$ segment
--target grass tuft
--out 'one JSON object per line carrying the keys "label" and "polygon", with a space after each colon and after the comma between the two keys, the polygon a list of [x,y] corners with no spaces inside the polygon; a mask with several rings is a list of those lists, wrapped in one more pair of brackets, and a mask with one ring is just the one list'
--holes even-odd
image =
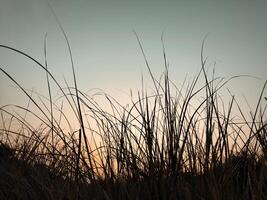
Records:
{"label": "grass tuft", "polygon": [[[154,85],[153,92],[148,93],[144,88],[135,95],[131,94],[130,104],[126,106],[121,105],[117,100],[105,93],[100,94],[102,102],[109,106],[110,110],[105,110],[94,95],[89,95],[79,90],[77,83],[71,50],[66,34],[63,29],[64,36],[67,42],[72,65],[74,88],[66,82],[64,86],[57,81],[49,70],[46,55],[46,38],[44,44],[45,63],[43,64],[24,52],[12,47],[0,45],[0,47],[17,53],[34,62],[36,66],[42,68],[46,76],[48,91],[48,97],[26,89],[5,70],[0,66],[0,71],[24,93],[29,100],[29,104],[25,107],[18,105],[5,105],[0,108],[1,117],[0,134],[0,199],[134,199],[264,199],[267,194],[267,123],[266,114],[267,100],[263,96],[267,82],[263,86],[254,112],[247,116],[237,102],[236,98],[230,92],[230,99],[228,103],[221,97],[220,92],[231,79],[227,80],[216,78],[214,72],[210,75],[205,68],[207,60],[203,55],[204,41],[201,52],[201,69],[192,82],[183,84],[179,89],[170,79],[168,62],[162,37],[162,46],[165,71],[159,79],[154,76],[148,62],[138,35],[135,33],[149,73]],[[52,85],[56,85],[60,93],[60,102],[53,100]],[[73,125],[66,111],[67,107],[72,112],[71,116],[75,116],[78,125]],[[33,125],[28,116],[40,123]],[[11,112],[10,108],[14,109],[18,112]],[[232,113],[235,109],[238,113]]]}

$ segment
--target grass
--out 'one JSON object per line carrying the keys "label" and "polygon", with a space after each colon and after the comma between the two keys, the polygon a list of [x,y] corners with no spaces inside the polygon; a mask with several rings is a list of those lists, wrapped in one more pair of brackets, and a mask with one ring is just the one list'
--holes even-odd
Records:
{"label": "grass", "polygon": [[[230,92],[230,101],[226,103],[219,93],[230,80],[215,77],[214,73],[210,76],[205,68],[207,60],[203,56],[203,44],[201,52],[201,67],[199,72],[189,84],[185,82],[179,89],[169,78],[168,63],[162,38],[163,53],[165,65],[165,71],[158,80],[153,74],[145,55],[141,42],[136,34],[150,76],[154,86],[152,95],[143,88],[135,97],[131,95],[129,106],[123,106],[110,96],[103,93],[102,97],[110,107],[109,111],[103,109],[95,98],[79,90],[77,83],[70,45],[67,40],[72,65],[73,81],[73,88],[66,81],[64,86],[59,83],[48,69],[47,58],[43,64],[24,52],[8,46],[0,45],[0,47],[13,51],[33,61],[39,67],[43,69],[47,77],[48,97],[27,90],[6,71],[1,66],[0,71],[11,80],[29,99],[29,105],[25,107],[17,105],[6,105],[1,107],[0,152],[0,199],[134,199],[264,199],[267,194],[267,138],[266,101],[263,96],[267,82],[259,92],[259,97],[256,108],[247,115]],[[79,125],[77,129],[73,126],[64,110],[67,106],[72,111]],[[61,94],[61,104],[53,100],[52,85],[56,86]],[[26,116],[30,116],[40,123],[39,127],[33,126]],[[44,48],[44,54],[46,59],[46,38]],[[233,107],[238,109],[238,113],[233,113]],[[11,112],[10,107],[18,111]]]}

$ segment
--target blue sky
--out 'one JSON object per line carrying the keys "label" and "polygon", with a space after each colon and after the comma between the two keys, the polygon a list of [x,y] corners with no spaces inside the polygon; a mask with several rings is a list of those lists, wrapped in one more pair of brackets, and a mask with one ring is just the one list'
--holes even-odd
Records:
{"label": "blue sky", "polygon": [[[181,84],[186,76],[193,77],[200,68],[200,50],[202,41],[205,35],[209,33],[205,46],[205,55],[209,57],[207,67],[212,68],[215,61],[217,76],[228,77],[246,74],[256,78],[243,77],[235,80],[228,85],[234,94],[242,98],[243,94],[251,102],[255,103],[264,82],[267,78],[267,11],[267,1],[261,0],[250,1],[246,0],[204,0],[200,1],[186,0],[137,0],[133,1],[121,0],[54,0],[50,1],[38,0],[2,0],[0,8],[0,43],[11,46],[24,51],[44,63],[43,45],[45,32],[48,34],[48,64],[51,71],[62,84],[65,77],[71,85],[71,67],[66,44],[47,2],[50,3],[68,36],[72,49],[79,87],[84,91],[88,91],[93,88],[100,88],[123,100],[131,87],[134,91],[141,88],[141,76],[143,72],[147,88],[151,86],[144,60],[132,30],[137,32],[141,40],[153,72],[157,77],[163,72],[164,66],[160,36],[164,31],[164,40],[170,67],[171,77],[177,85]],[[26,88],[35,90],[46,95],[45,73],[28,60],[16,54],[0,48],[0,65]],[[25,104],[27,100],[4,75],[0,73],[0,88],[1,94],[0,105],[11,103]]]}

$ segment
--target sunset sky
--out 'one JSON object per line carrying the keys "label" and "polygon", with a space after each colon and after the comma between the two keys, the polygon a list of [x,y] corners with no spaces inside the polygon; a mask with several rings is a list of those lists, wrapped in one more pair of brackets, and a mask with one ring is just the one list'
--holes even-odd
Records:
{"label": "sunset sky", "polygon": [[[200,68],[200,51],[203,38],[208,34],[205,46],[204,53],[208,58],[207,68],[211,69],[216,61],[216,75],[228,78],[237,75],[249,75],[254,77],[245,77],[234,80],[226,86],[235,94],[241,98],[244,96],[254,104],[267,77],[267,1],[263,0],[163,0],[63,0],[1,0],[0,7],[0,43],[14,47],[25,52],[44,63],[44,37],[47,32],[48,67],[59,82],[64,83],[64,76],[72,86],[71,67],[66,43],[47,2],[49,2],[68,36],[72,51],[77,75],[79,88],[86,92],[93,88],[100,88],[123,99],[132,87],[133,91],[141,88],[141,74],[144,74],[145,80],[149,80],[146,66],[133,31],[136,31],[140,38],[152,70],[157,77],[164,71],[164,64],[160,37],[164,31],[164,41],[170,66],[171,78],[177,85],[181,84],[186,76],[192,78]],[[45,73],[33,63],[24,57],[5,49],[0,49],[0,66],[5,70],[27,89],[33,89],[47,96]],[[27,100],[4,75],[0,73],[0,106],[10,103],[26,104]],[[152,87],[152,81],[146,81],[146,87]]]}

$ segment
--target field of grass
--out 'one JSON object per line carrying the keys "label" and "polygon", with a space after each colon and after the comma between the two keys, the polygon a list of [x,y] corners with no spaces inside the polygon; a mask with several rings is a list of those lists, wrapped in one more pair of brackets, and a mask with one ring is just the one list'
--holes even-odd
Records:
{"label": "field of grass", "polygon": [[[16,105],[5,105],[0,107],[0,199],[127,199],[131,200],[144,199],[158,200],[163,199],[215,199],[266,199],[267,193],[267,119],[266,110],[267,102],[263,96],[267,81],[259,91],[259,97],[255,108],[246,114],[233,95],[229,92],[230,100],[226,102],[220,95],[220,91],[230,82],[207,72],[206,67],[206,60],[202,53],[200,71],[191,82],[178,87],[169,79],[168,64],[163,44],[163,53],[165,64],[165,71],[160,78],[155,77],[146,59],[141,43],[137,36],[153,86],[152,93],[143,88],[136,94],[131,94],[128,105],[124,106],[107,94],[101,94],[111,109],[105,111],[95,98],[79,90],[76,79],[74,66],[72,64],[73,76],[73,87],[67,83],[63,86],[54,77],[49,70],[46,62],[42,64],[27,54],[9,46],[0,45],[1,48],[13,51],[33,61],[39,67],[43,69],[47,78],[48,98],[24,89],[8,72],[1,68],[1,73],[8,77],[27,97],[32,107]],[[64,111],[63,107],[67,107],[71,110],[79,125],[77,129],[73,126]],[[52,85],[56,86],[61,96],[61,104],[54,102],[51,89]],[[25,114],[39,122],[39,127],[34,126]],[[18,112],[10,111],[11,107]],[[70,57],[72,58],[71,50],[69,47]],[[234,107],[237,112],[233,113]]]}

